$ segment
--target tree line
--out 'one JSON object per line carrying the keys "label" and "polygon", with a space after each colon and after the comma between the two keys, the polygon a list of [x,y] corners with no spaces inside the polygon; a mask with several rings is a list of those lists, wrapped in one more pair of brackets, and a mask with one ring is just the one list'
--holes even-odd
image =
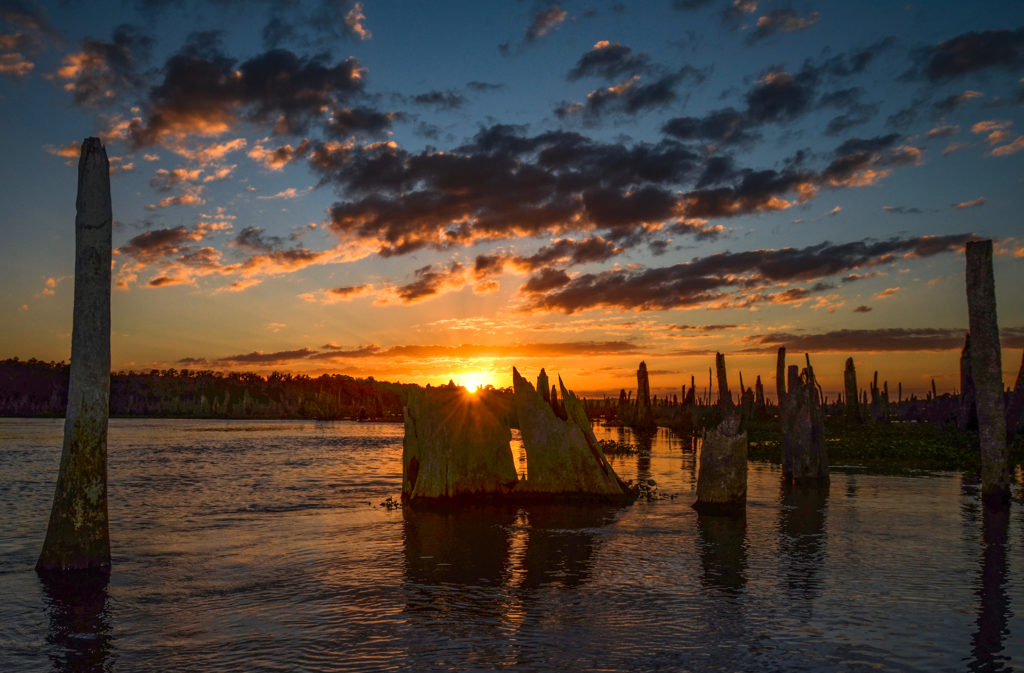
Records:
{"label": "tree line", "polygon": [[[318,377],[275,371],[265,376],[255,373],[170,368],[162,370],[112,372],[110,391],[110,415],[116,417],[141,417],[309,419],[401,420],[402,405],[397,384],[336,374],[325,374]],[[12,358],[0,362],[0,415],[19,417],[63,417],[67,406],[69,364]]]}

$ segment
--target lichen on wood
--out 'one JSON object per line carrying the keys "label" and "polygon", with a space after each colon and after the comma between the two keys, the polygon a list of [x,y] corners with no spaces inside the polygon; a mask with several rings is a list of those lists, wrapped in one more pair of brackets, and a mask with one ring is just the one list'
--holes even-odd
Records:
{"label": "lichen on wood", "polygon": [[565,420],[558,417],[547,402],[517,370],[513,368],[514,407],[527,456],[528,478],[519,482],[515,488],[516,493],[522,495],[543,495],[625,497],[628,491],[606,459],[594,434],[582,403],[559,379],[559,387],[566,416]]}
{"label": "lichen on wood", "polygon": [[61,462],[45,539],[36,568],[41,571],[61,571],[110,568],[110,551],[107,500],[107,435],[110,382],[110,303],[112,215],[108,159],[100,138],[87,138],[82,145],[79,164],[75,225],[76,241],[75,281],[70,377]]}
{"label": "lichen on wood", "polygon": [[709,429],[706,433],[699,457],[697,484],[697,499],[693,506],[700,511],[742,509],[745,505],[747,490],[747,459],[748,437],[746,431],[739,431],[739,414],[734,410],[728,414],[717,428]]}
{"label": "lichen on wood", "polygon": [[412,389],[408,391],[404,410],[405,432],[403,443],[403,499],[410,500],[502,495],[513,488],[518,479],[510,448],[511,433],[507,406],[502,404],[499,396],[486,390],[472,395],[462,388],[454,386],[428,389]]}
{"label": "lichen on wood", "polygon": [[966,247],[966,280],[970,333],[970,370],[974,381],[981,460],[982,492],[986,499],[1006,500],[1009,496],[1009,475],[1007,463],[1006,424],[1001,362],[1001,352],[998,327],[992,257],[992,240],[968,241]]}

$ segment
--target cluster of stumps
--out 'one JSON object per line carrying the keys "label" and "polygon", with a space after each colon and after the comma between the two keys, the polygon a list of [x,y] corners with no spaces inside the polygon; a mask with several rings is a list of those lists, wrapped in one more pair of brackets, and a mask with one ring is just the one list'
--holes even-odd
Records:
{"label": "cluster of stumps", "polygon": [[[565,500],[570,499],[631,500],[631,490],[614,472],[595,437],[582,402],[560,382],[557,391],[542,369],[536,388],[513,370],[513,400],[484,390],[473,396],[456,387],[410,391],[406,399],[402,497],[407,501],[442,501],[474,498]],[[107,436],[110,372],[110,304],[112,216],[108,159],[100,138],[87,138],[82,144],[78,176],[74,313],[69,389],[62,456],[47,533],[37,565],[39,572],[110,571],[110,553],[107,507]],[[990,240],[978,240],[966,244],[966,272],[971,344],[969,365],[973,376],[982,463],[982,494],[986,504],[1008,502],[1009,482],[1001,362]],[[783,439],[783,475],[790,482],[828,483],[828,475],[820,394],[809,359],[805,368],[785,367],[785,353],[781,349],[777,374]],[[742,509],[746,502],[747,440],[725,383],[724,358],[718,357],[719,389],[724,421],[706,434],[698,466],[697,509]],[[520,429],[528,463],[528,476],[520,480],[510,451],[512,422]],[[638,411],[638,420],[649,421],[649,388],[645,364],[640,363],[638,394],[648,400],[647,409]]]}

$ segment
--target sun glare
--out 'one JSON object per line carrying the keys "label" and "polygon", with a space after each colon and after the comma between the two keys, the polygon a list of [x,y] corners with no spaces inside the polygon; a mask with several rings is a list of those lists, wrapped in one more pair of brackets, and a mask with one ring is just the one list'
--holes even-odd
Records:
{"label": "sun glare", "polygon": [[493,378],[488,372],[470,372],[453,377],[454,381],[459,385],[463,386],[469,392],[475,394],[478,389],[486,387],[488,385],[493,385]]}

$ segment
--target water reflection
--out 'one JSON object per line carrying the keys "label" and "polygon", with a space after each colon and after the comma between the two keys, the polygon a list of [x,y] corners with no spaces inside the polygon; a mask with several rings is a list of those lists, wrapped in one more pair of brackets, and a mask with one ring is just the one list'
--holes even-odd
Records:
{"label": "water reflection", "polygon": [[46,610],[49,620],[47,641],[50,646],[50,657],[54,672],[96,673],[113,670],[110,618],[107,609],[107,589],[109,581],[109,572],[97,571],[80,571],[64,573],[39,573],[46,601]]}
{"label": "water reflection", "polygon": [[[403,508],[405,566],[404,615],[414,631],[406,641],[409,670],[469,668],[476,670],[493,670],[516,664],[530,665],[522,650],[553,614],[549,611],[536,611],[535,605],[552,587],[559,591],[573,591],[590,582],[601,536],[597,530],[613,521],[620,508],[591,504],[580,505],[480,506],[444,510],[410,506]],[[443,634],[435,633],[439,623],[445,625]],[[427,642],[416,633],[431,634]]]}
{"label": "water reflection", "polygon": [[507,578],[510,547],[510,528],[516,519],[517,510],[512,506],[491,506],[465,507],[454,510],[406,507],[403,511],[404,527],[405,566],[407,579],[412,582],[426,584],[450,583],[464,585],[496,584],[505,582]]}
{"label": "water reflection", "polygon": [[470,586],[517,583],[528,588],[554,583],[567,587],[579,586],[589,579],[597,544],[594,530],[612,522],[621,507],[587,503],[578,505],[564,504],[538,504],[525,507],[494,505],[447,509],[407,507],[403,510],[406,580],[413,583],[427,585],[452,584]]}
{"label": "water reflection", "polygon": [[978,588],[976,592],[980,603],[975,630],[972,639],[972,660],[968,670],[975,671],[1008,671],[1013,669],[1009,666],[1010,659],[1004,653],[1004,639],[1009,635],[1008,622],[1011,615],[1006,585],[1007,563],[1007,543],[1010,514],[1010,507],[1003,505],[982,504],[982,537],[983,549],[980,567]]}
{"label": "water reflection", "polygon": [[746,541],[746,511],[725,515],[716,515],[697,511],[697,525],[700,537],[699,550],[702,569],[702,583],[704,587],[721,589],[727,593],[738,594],[746,581],[747,558]]}
{"label": "water reflection", "polygon": [[594,530],[612,522],[619,507],[589,503],[578,505],[534,505],[525,510],[529,525],[523,562],[525,573],[523,585],[530,588],[555,583],[567,587],[578,587],[589,579],[598,542]]}
{"label": "water reflection", "polygon": [[806,602],[806,616],[810,615],[810,603],[819,596],[821,588],[820,574],[826,557],[825,540],[825,523],[829,488],[828,484],[796,484],[783,481],[781,497],[779,550],[783,565],[782,580],[788,596],[795,600],[801,599]]}

